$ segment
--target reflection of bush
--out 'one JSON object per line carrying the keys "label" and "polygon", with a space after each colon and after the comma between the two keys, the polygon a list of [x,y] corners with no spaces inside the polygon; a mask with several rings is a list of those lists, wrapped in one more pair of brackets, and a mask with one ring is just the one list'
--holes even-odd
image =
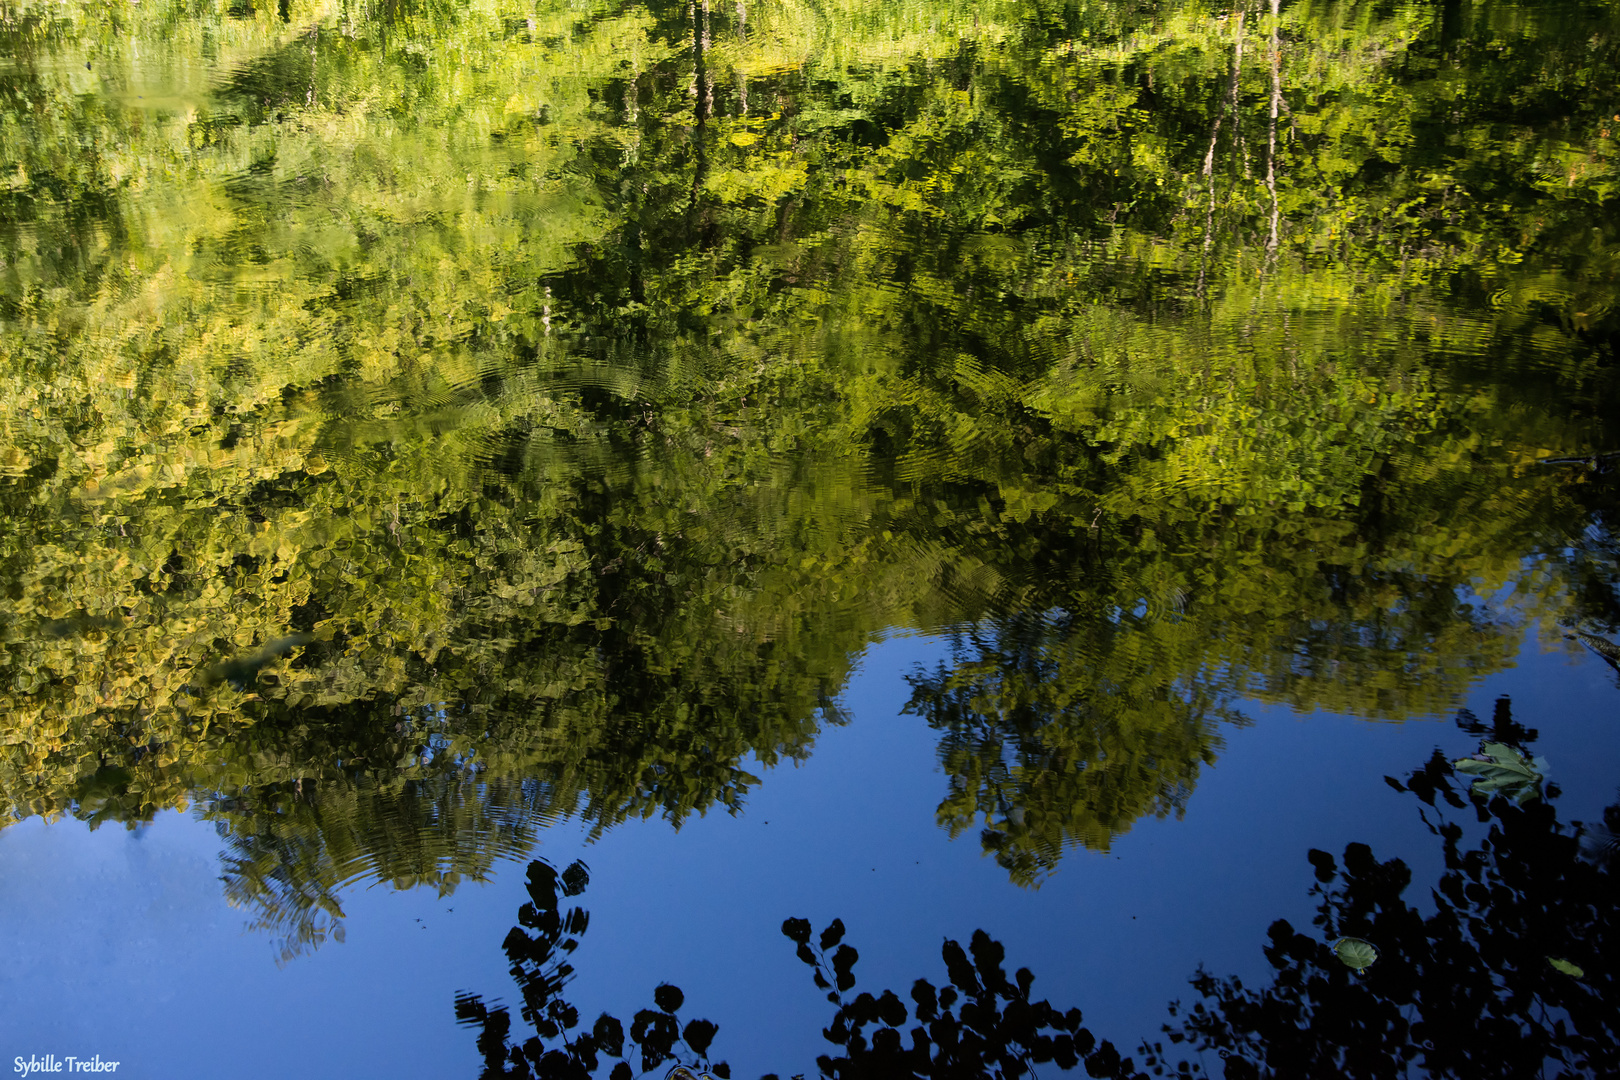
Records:
{"label": "reflection of bush", "polygon": [[561,899],[580,895],[589,883],[588,868],[578,860],[559,873],[542,858],[530,863],[527,876],[530,901],[520,908],[518,923],[505,938],[504,949],[523,996],[522,1017],[536,1033],[518,1045],[511,1042],[512,1017],[504,1006],[490,1007],[475,993],[458,994],[455,1013],[459,1022],[479,1028],[478,1047],[486,1062],[482,1076],[566,1080],[593,1076],[604,1070],[614,1080],[628,1080],[636,1071],[629,1062],[635,1060],[643,1073],[673,1060],[729,1078],[725,1062],[708,1063],[707,1050],[719,1027],[704,1019],[681,1023],[678,1016],[685,996],[675,985],[663,984],[654,990],[654,1006],[636,1012],[628,1029],[621,1020],[605,1013],[588,1029],[582,1027],[580,1012],[561,995],[574,970],[567,960],[589,925],[588,911],[579,907],[562,910]]}
{"label": "reflection of bush", "polygon": [[[1204,999],[1166,1030],[1172,1043],[1221,1053],[1226,1077],[1453,1077],[1457,1078],[1588,1077],[1620,1075],[1620,964],[1620,897],[1612,862],[1583,841],[1589,832],[1559,821],[1553,795],[1519,805],[1501,795],[1486,802],[1438,752],[1427,765],[1396,786],[1421,800],[1426,821],[1443,846],[1445,870],[1422,902],[1435,908],[1428,916],[1405,898],[1412,874],[1400,858],[1379,862],[1365,843],[1350,844],[1339,861],[1324,851],[1310,851],[1319,900],[1315,932],[1305,935],[1282,919],[1271,926],[1265,954],[1276,974],[1262,989],[1202,972],[1192,983]],[[1353,973],[1329,948],[1336,938],[1349,935],[1375,943],[1378,960],[1362,974]],[[1469,842],[1465,824],[1448,820],[1445,808],[1466,811],[1489,829]],[[1506,742],[1518,731],[1500,702],[1491,737]],[[1620,825],[1619,803],[1605,810],[1605,834]],[[1167,1053],[1159,1042],[1146,1050],[1154,1063]]]}
{"label": "reflection of bush", "polygon": [[[1026,1075],[1034,1065],[1053,1063],[1068,1071],[1084,1060],[1091,1076],[1130,1075],[1130,1066],[1106,1040],[1100,1043],[1083,1027],[1078,1009],[1062,1012],[1029,996],[1034,975],[1022,968],[1010,979],[1003,969],[1004,949],[981,930],[975,932],[967,949],[948,939],[941,950],[949,981],[940,988],[921,978],[911,987],[909,1008],[893,991],[855,993],[858,951],[843,942],[844,924],[836,919],[812,942],[811,923],[792,917],[782,927],[836,1012],[823,1035],[843,1053],[817,1058],[823,1077],[855,1080],[930,1077],[972,1080]],[[522,1016],[536,1035],[517,1043],[508,1009],[488,1006],[476,993],[456,997],[457,1020],[476,1029],[486,1077],[582,1078],[605,1074],[616,1080],[633,1076],[632,1060],[644,1071],[670,1064],[723,1078],[732,1075],[725,1061],[710,1061],[709,1048],[720,1028],[706,1019],[681,1023],[678,1013],[686,998],[678,988],[667,983],[654,990],[654,1007],[636,1012],[629,1025],[605,1012],[588,1029],[562,992],[574,970],[567,961],[590,921],[584,908],[561,909],[561,898],[581,895],[590,877],[579,861],[560,873],[543,860],[534,860],[528,870],[529,899],[503,946],[523,996]],[[916,1020],[906,1045],[908,1017]]]}
{"label": "reflection of bush", "polygon": [[[1098,1042],[1084,1026],[1079,1009],[1060,1010],[1030,997],[1034,975],[1021,967],[1010,980],[1003,969],[1005,949],[982,930],[975,930],[967,949],[947,938],[941,949],[949,982],[937,988],[925,979],[917,979],[910,990],[910,1008],[891,990],[854,994],[856,950],[842,943],[844,924],[835,918],[811,946],[811,924],[792,917],[783,923],[783,934],[796,943],[799,958],[812,968],[815,983],[838,1008],[823,1037],[842,1050],[842,1056],[821,1055],[816,1061],[822,1076],[839,1080],[875,1080],[892,1077],[940,1078],[1015,1077],[1034,1072],[1034,1066],[1053,1063],[1066,1072],[1083,1060],[1091,1076],[1110,1076],[1130,1068],[1108,1041]],[[916,1024],[907,1032],[908,1015]]]}
{"label": "reflection of bush", "polygon": [[[1612,836],[1620,829],[1620,804],[1607,808],[1602,829],[1587,830],[1558,821],[1555,789],[1523,804],[1474,794],[1439,752],[1424,767],[1392,785],[1422,801],[1424,819],[1443,847],[1446,868],[1430,894],[1437,910],[1426,916],[1403,899],[1412,875],[1401,859],[1379,862],[1365,843],[1351,843],[1341,863],[1322,850],[1309,851],[1320,901],[1313,934],[1299,933],[1284,920],[1272,925],[1265,953],[1276,974],[1262,989],[1200,971],[1192,984],[1204,999],[1188,1010],[1172,1004],[1168,1040],[1142,1044],[1140,1063],[1085,1029],[1079,1009],[1061,1011],[1031,997],[1032,972],[1004,973],[1004,948],[980,929],[966,948],[948,939],[941,950],[948,982],[915,981],[908,994],[856,992],[858,956],[838,919],[814,936],[809,921],[790,917],[782,928],[835,1012],[822,1034],[836,1050],[816,1059],[820,1075],[831,1080],[1016,1077],[1048,1063],[1094,1077],[1204,1076],[1208,1059],[1174,1060],[1187,1050],[1218,1052],[1226,1078],[1355,1078],[1620,1076],[1620,1020],[1615,1012],[1620,895],[1615,889]],[[505,946],[524,997],[523,1016],[537,1035],[518,1044],[508,1012],[467,993],[457,998],[457,1018],[477,1029],[487,1077],[629,1076],[631,1058],[647,1070],[670,1062],[728,1077],[726,1064],[709,1062],[716,1025],[676,1017],[685,996],[668,984],[656,990],[656,1008],[636,1012],[627,1044],[624,1023],[605,1013],[588,1031],[561,993],[573,969],[566,962],[589,921],[584,909],[560,910],[560,897],[582,894],[589,877],[578,862],[560,874],[539,859],[529,866],[530,898]],[[1504,698],[1488,726],[1464,711],[1458,721],[1465,730],[1524,749],[1535,733],[1515,723]],[[1373,943],[1376,957],[1358,973],[1332,947],[1346,937]],[[1468,844],[1465,825],[1447,820],[1444,807],[1466,811],[1488,830]]]}

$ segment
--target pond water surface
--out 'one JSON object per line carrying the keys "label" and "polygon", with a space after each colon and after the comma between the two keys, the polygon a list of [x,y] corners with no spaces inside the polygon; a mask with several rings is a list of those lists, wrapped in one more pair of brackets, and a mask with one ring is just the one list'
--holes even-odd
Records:
{"label": "pond water surface", "polygon": [[1620,337],[1620,13],[1604,4],[791,3],[64,2],[0,4],[0,937],[0,1061],[24,1076],[91,1060],[133,1077],[272,1076],[835,1076],[1599,1076],[1620,1073],[1614,861],[1620,824]]}

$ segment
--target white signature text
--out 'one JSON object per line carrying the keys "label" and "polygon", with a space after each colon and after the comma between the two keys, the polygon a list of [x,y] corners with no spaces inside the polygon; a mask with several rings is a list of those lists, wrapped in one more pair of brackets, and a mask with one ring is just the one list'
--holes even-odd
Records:
{"label": "white signature text", "polygon": [[91,1058],[68,1056],[59,1058],[52,1054],[41,1056],[31,1056],[27,1058],[20,1056],[14,1057],[14,1070],[18,1075],[25,1076],[34,1074],[115,1072],[121,1062],[102,1060],[98,1054]]}

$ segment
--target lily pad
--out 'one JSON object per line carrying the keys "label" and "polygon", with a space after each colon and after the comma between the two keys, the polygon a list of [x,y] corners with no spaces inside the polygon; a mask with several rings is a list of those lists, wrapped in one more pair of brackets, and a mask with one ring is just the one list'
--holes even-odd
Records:
{"label": "lily pad", "polygon": [[1361,973],[1377,960],[1378,954],[1376,947],[1361,938],[1343,937],[1332,948],[1343,963]]}
{"label": "lily pad", "polygon": [[1479,757],[1464,758],[1453,762],[1453,768],[1458,772],[1474,777],[1474,791],[1488,798],[1496,794],[1502,794],[1518,804],[1538,798],[1548,764],[1544,757],[1530,758],[1505,744],[1492,742],[1483,744]]}
{"label": "lily pad", "polygon": [[1579,979],[1584,977],[1584,970],[1570,961],[1558,958],[1548,957],[1548,962],[1552,967],[1560,972]]}

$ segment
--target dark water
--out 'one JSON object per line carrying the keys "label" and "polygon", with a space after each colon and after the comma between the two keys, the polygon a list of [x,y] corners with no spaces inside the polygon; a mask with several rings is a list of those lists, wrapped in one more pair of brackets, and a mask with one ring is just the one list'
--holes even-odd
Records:
{"label": "dark water", "polygon": [[[1620,16],[1607,4],[854,4],[144,3],[0,5],[0,922],[7,952],[0,1060],[117,1059],[119,1076],[608,1075],[611,1069],[832,1076],[1081,1074],[1448,1076],[1609,1075],[1620,1069],[1614,897],[1620,634],[1620,310]],[[1358,972],[1332,946],[1364,939],[1377,958]]]}

